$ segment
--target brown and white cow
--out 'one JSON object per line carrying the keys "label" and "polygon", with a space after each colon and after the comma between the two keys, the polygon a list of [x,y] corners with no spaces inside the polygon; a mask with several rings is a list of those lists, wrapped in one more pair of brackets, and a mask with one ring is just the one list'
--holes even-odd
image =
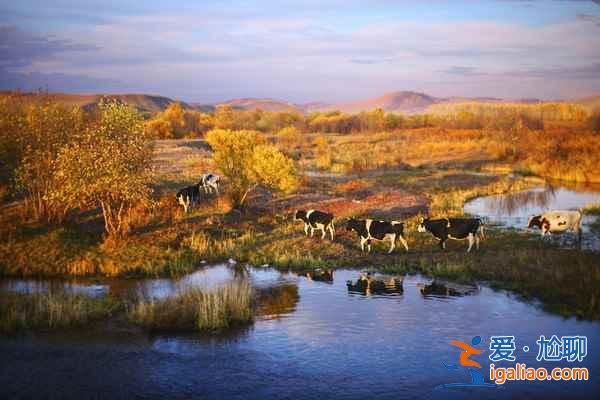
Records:
{"label": "brown and white cow", "polygon": [[528,223],[528,229],[533,229],[535,226],[541,230],[541,236],[543,237],[547,234],[558,233],[562,233],[569,230],[574,232],[578,235],[578,239],[581,240],[582,234],[582,211],[558,210],[554,211],[548,211],[541,214],[530,217]]}

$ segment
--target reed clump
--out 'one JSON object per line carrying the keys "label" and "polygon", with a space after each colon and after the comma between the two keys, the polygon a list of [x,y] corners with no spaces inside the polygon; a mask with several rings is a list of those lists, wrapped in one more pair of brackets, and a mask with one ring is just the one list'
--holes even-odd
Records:
{"label": "reed clump", "polygon": [[129,317],[131,321],[149,330],[179,330],[202,331],[219,331],[237,325],[241,325],[252,321],[253,315],[253,291],[251,285],[247,282],[235,282],[209,290],[197,288],[189,288],[174,296],[165,299],[145,300],[136,303],[129,311]]}
{"label": "reed clump", "polygon": [[94,298],[80,294],[62,292],[58,293],[51,293],[21,294],[3,293],[0,297],[0,333],[12,333],[31,330],[50,330],[84,325],[91,322],[107,318],[120,308],[120,303],[109,297],[103,298]]}

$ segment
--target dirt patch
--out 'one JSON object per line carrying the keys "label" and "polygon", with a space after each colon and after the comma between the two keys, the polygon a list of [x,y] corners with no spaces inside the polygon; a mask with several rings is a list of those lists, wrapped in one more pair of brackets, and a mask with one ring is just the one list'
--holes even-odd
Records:
{"label": "dirt patch", "polygon": [[280,206],[282,211],[290,213],[297,209],[318,209],[323,211],[330,212],[339,217],[344,217],[364,215],[379,218],[400,218],[409,215],[413,215],[420,212],[426,212],[428,207],[428,199],[424,195],[407,191],[395,190],[388,190],[354,197],[333,196],[321,194],[301,194],[293,197]]}

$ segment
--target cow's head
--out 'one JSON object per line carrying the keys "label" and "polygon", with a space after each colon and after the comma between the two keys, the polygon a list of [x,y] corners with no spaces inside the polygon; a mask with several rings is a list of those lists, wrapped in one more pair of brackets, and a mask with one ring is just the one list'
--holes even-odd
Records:
{"label": "cow's head", "polygon": [[544,233],[549,232],[551,227],[550,221],[547,220],[549,219],[543,218],[542,219],[540,225],[541,228]]}
{"label": "cow's head", "polygon": [[527,227],[528,229],[532,229],[535,227],[539,228],[540,230],[542,227],[542,217],[541,215],[537,215],[535,216],[530,216],[528,221],[528,225]]}
{"label": "cow's head", "polygon": [[421,233],[423,233],[427,231],[426,227],[425,226],[426,221],[428,221],[428,218],[426,219],[422,217],[422,219],[421,217],[419,223],[417,226],[417,231]]}
{"label": "cow's head", "polygon": [[353,218],[348,218],[345,225],[347,231],[351,231],[354,230],[358,232],[360,228],[360,223],[357,219]]}
{"label": "cow's head", "polygon": [[306,217],[306,211],[304,210],[296,210],[294,213],[294,217],[293,219],[294,221],[301,220]]}

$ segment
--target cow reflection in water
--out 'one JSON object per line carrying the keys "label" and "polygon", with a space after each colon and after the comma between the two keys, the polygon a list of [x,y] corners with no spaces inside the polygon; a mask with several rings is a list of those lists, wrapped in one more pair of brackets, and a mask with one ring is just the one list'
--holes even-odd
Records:
{"label": "cow reflection in water", "polygon": [[299,300],[299,294],[297,285],[293,284],[284,284],[279,286],[275,286],[259,290],[258,297],[259,313],[263,318],[270,319],[280,319],[283,315],[293,313]]}
{"label": "cow reflection in water", "polygon": [[362,273],[359,279],[355,283],[351,280],[347,281],[347,287],[349,292],[361,293],[365,295],[380,294],[399,294],[403,293],[403,277],[393,276],[374,276],[369,272],[365,273]]}
{"label": "cow reflection in water", "polygon": [[306,273],[306,277],[310,280],[315,281],[320,281],[328,283],[333,283],[334,275],[334,269],[329,269],[317,268],[312,271],[310,271]]}
{"label": "cow reflection in water", "polygon": [[435,280],[429,284],[419,283],[418,282],[417,287],[422,295],[425,297],[456,297],[474,294],[480,290],[475,286],[470,286],[457,284],[449,282],[440,282]]}

